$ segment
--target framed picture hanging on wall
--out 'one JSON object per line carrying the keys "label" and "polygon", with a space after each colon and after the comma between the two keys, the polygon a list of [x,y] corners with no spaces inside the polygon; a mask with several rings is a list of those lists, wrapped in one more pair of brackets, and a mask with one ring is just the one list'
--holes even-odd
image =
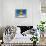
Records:
{"label": "framed picture hanging on wall", "polygon": [[16,11],[15,12],[17,13],[15,13],[16,17],[21,17],[19,18],[26,17],[27,17],[27,10],[25,9],[16,9]]}

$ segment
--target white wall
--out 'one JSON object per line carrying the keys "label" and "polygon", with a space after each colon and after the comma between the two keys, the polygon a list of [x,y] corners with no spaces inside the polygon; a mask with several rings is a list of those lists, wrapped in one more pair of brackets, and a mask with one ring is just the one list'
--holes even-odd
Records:
{"label": "white wall", "polygon": [[1,0],[0,1],[0,27],[2,23],[2,15],[1,17],[2,13],[2,4],[1,6],[2,2]]}
{"label": "white wall", "polygon": [[40,11],[41,5],[40,4],[40,0],[33,0],[33,1],[32,5],[33,3],[32,9],[33,13],[32,11],[33,17],[33,25],[34,27],[37,26],[37,23],[38,25],[41,19],[41,17],[40,13],[41,15]]}
{"label": "white wall", "polygon": [[[38,0],[3,0],[3,22],[2,20],[3,23],[2,24],[3,26],[8,25],[32,25],[36,26],[38,23],[40,19],[40,1]],[[16,8],[21,9],[27,9],[27,18],[16,18],[15,15],[15,9],[18,9]]]}

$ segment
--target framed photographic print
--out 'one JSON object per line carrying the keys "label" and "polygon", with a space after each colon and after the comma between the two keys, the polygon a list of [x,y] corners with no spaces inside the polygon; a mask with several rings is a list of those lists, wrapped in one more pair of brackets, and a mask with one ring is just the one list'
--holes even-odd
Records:
{"label": "framed photographic print", "polygon": [[27,10],[25,9],[16,9],[16,17],[27,17]]}

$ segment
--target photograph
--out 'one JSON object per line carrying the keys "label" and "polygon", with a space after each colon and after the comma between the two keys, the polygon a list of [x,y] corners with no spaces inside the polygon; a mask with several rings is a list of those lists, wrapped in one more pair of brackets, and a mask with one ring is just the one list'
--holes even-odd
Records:
{"label": "photograph", "polygon": [[16,17],[17,17],[20,18],[18,17],[22,18],[25,17],[23,18],[27,17],[27,10],[25,9],[16,9],[15,13],[16,11]]}

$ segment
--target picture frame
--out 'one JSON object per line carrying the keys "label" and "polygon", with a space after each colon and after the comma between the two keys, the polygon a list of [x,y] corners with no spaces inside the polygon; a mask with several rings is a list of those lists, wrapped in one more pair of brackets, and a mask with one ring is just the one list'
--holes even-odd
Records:
{"label": "picture frame", "polygon": [[16,17],[23,18],[27,17],[27,10],[25,9],[16,9]]}

